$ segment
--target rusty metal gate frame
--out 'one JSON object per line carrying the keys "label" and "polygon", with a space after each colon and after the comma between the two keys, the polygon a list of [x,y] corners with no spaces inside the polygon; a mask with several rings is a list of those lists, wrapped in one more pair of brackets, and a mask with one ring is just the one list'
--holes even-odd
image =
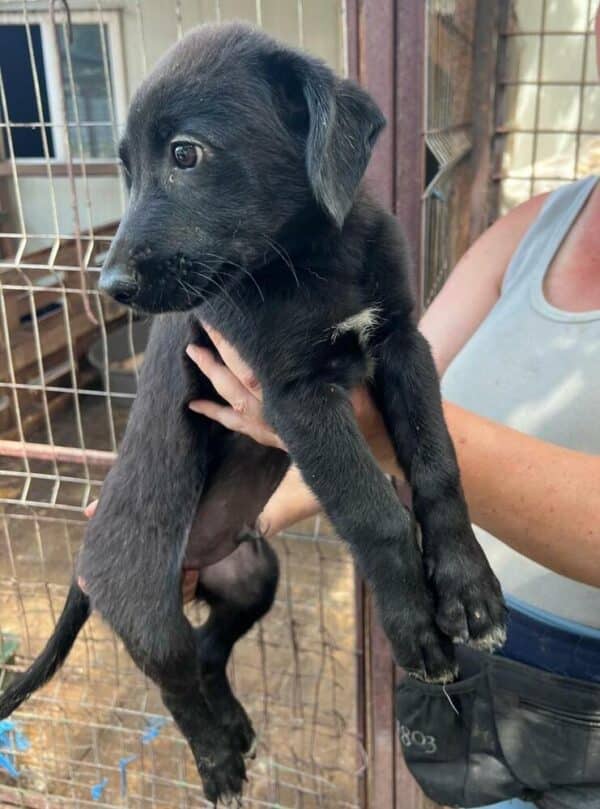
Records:
{"label": "rusty metal gate frame", "polygon": [[[423,109],[425,81],[425,23],[426,3],[413,0],[347,0],[348,73],[372,93],[389,122],[379,141],[370,164],[367,178],[372,193],[397,215],[404,228],[413,258],[413,287],[417,301],[422,300],[422,283],[419,269],[421,256],[421,199],[424,186],[424,170]],[[357,584],[357,648],[361,649],[363,664],[358,673],[359,733],[364,739],[370,762],[362,788],[362,805],[376,809],[417,809],[429,804],[405,767],[395,730],[394,695],[397,673],[390,655],[389,646],[364,586]]]}

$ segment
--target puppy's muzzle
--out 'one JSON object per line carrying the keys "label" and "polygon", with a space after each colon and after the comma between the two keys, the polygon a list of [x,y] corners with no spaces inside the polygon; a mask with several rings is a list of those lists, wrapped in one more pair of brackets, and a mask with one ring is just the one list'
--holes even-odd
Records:
{"label": "puppy's muzzle", "polygon": [[113,298],[120,303],[127,305],[131,304],[139,293],[139,284],[137,279],[133,273],[124,267],[118,265],[106,267],[102,269],[98,285],[99,290]]}

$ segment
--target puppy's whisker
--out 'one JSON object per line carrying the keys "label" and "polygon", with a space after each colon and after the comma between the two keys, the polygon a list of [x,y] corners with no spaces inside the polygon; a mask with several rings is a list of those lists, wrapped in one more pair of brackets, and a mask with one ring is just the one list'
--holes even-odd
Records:
{"label": "puppy's whisker", "polygon": [[[212,276],[204,273],[194,267],[194,272],[205,282],[214,284],[230,302],[236,311],[243,317],[243,313],[238,303],[233,298],[229,291]],[[197,260],[191,262],[193,266],[197,264],[208,269],[212,269],[209,265]]]}
{"label": "puppy's whisker", "polygon": [[275,252],[277,253],[284,263],[290,270],[295,280],[297,287],[300,287],[300,283],[294,266],[290,256],[283,246],[263,233],[260,235]]}
{"label": "puppy's whisker", "polygon": [[[239,268],[244,274],[248,276],[255,286],[263,304],[265,303],[265,298],[262,290],[257,280],[254,276],[249,270],[245,268],[240,266]],[[229,276],[234,276],[235,273],[233,269],[228,271],[226,267],[224,267],[219,271],[226,274]]]}
{"label": "puppy's whisker", "polygon": [[188,304],[192,304],[194,299],[194,291],[184,280],[177,276],[175,276],[176,280],[178,284],[184,292],[186,296]]}
{"label": "puppy's whisker", "polygon": [[[263,303],[265,303],[264,295],[255,277],[247,268],[240,264],[224,257],[215,254],[207,253],[206,255],[224,263],[232,266],[238,269],[250,278],[256,287]],[[226,271],[224,267],[222,271]]]}
{"label": "puppy's whisker", "polygon": [[197,304],[199,298],[200,306],[205,304],[214,311],[214,308],[211,303],[206,297],[201,289],[190,284],[186,281],[178,276],[175,277],[177,281],[186,294],[188,304],[191,305]]}

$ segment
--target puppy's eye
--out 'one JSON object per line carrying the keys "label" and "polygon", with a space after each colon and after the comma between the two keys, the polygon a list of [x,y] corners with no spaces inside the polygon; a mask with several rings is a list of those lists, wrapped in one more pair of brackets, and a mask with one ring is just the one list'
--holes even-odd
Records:
{"label": "puppy's eye", "polygon": [[189,142],[180,142],[173,143],[171,148],[173,159],[177,166],[182,169],[190,169],[195,167],[202,158],[202,150],[199,145]]}

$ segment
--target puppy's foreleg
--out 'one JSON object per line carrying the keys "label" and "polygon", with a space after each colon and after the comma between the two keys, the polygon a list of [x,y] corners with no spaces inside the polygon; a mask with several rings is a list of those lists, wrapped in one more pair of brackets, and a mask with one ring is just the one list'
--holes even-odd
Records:
{"label": "puppy's foreleg", "polygon": [[490,649],[502,643],[504,638],[505,610],[499,585],[473,533],[463,492],[454,447],[443,416],[438,378],[429,347],[423,337],[410,322],[396,323],[391,333],[379,348],[374,390],[400,464],[413,488],[413,508],[422,531],[424,560],[436,593],[436,619],[439,626],[451,639]]}
{"label": "puppy's foreleg", "polygon": [[349,544],[361,571],[373,589],[383,624],[398,664],[415,674],[430,680],[445,681],[453,677],[455,669],[450,643],[440,632],[435,622],[433,602],[426,587],[421,557],[409,514],[400,503],[390,483],[378,467],[356,423],[347,393],[338,386],[306,380],[285,385],[264,385],[265,414],[284,441],[307,483],[313,490],[339,533]]}

